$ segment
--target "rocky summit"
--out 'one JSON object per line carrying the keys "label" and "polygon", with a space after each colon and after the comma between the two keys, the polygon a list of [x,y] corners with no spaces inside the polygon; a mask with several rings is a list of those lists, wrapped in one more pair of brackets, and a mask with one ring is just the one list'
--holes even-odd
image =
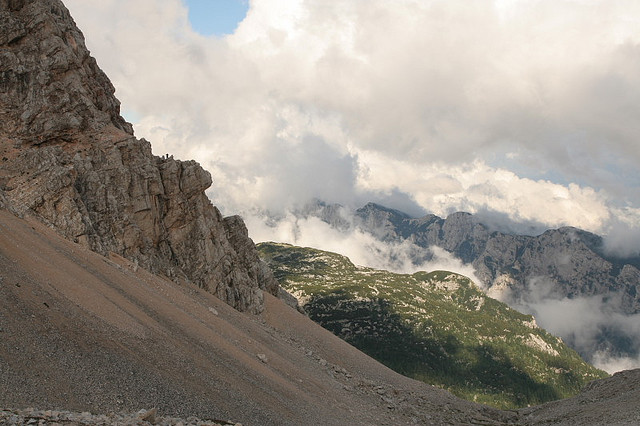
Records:
{"label": "rocky summit", "polygon": [[269,270],[260,262],[243,222],[239,217],[222,217],[218,209],[211,204],[204,191],[212,184],[210,174],[193,161],[178,161],[169,156],[152,156],[150,142],[133,137],[132,126],[121,117],[113,86],[88,52],[83,37],[61,1],[0,1],[0,179],[0,205],[20,215],[34,215],[65,237],[101,254],[117,253],[145,268],[173,279],[186,279],[213,293],[239,310],[257,313],[263,309],[263,290],[277,295],[278,287]]}

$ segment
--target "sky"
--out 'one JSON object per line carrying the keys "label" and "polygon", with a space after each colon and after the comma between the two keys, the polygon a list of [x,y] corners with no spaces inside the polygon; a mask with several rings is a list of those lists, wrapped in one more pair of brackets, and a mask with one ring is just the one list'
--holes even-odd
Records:
{"label": "sky", "polygon": [[249,5],[248,0],[186,0],[186,4],[188,9],[188,19],[193,30],[201,35],[221,37],[234,32],[238,24],[245,18]]}
{"label": "sky", "polygon": [[571,225],[609,236],[613,250],[639,253],[640,219],[640,3],[614,0],[419,0],[338,0],[329,2],[313,0],[196,1],[164,0],[69,0],[65,1],[87,39],[87,45],[114,84],[125,116],[133,123],[137,136],[151,140],[155,154],[173,153],[177,158],[198,160],[212,175],[215,183],[208,195],[227,214],[257,210],[281,213],[314,198],[356,207],[373,200],[418,216],[427,212],[444,216],[458,210],[499,215],[513,222],[552,227]]}
{"label": "sky", "polygon": [[[180,159],[195,159],[212,174],[214,184],[206,193],[224,214],[242,214],[255,241],[276,240],[329,249],[351,256],[356,263],[385,267],[383,259],[371,256],[403,248],[383,248],[363,235],[340,236],[313,218],[302,219],[291,213],[315,198],[354,209],[372,201],[419,216],[430,212],[445,217],[454,211],[469,211],[498,226],[532,233],[569,224],[604,236],[612,254],[640,255],[640,2],[621,0],[252,0],[63,0],[85,36],[92,55],[113,82],[125,117],[133,124],[137,137],[151,141],[155,155],[171,154]],[[450,266],[457,261],[442,254],[440,260]]]}

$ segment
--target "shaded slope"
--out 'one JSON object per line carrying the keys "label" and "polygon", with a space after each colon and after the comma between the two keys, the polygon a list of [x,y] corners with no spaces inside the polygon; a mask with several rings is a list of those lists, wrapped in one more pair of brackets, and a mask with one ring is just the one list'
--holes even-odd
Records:
{"label": "shaded slope", "polygon": [[398,372],[445,388],[460,396],[476,401],[507,408],[535,404],[576,394],[585,383],[607,375],[587,364],[560,340],[536,326],[532,316],[522,314],[485,295],[468,279],[456,274],[440,271],[431,273],[399,274],[355,266],[344,256],[319,250],[272,243],[260,243],[258,247],[262,257],[273,269],[282,286],[298,298],[311,319]]}

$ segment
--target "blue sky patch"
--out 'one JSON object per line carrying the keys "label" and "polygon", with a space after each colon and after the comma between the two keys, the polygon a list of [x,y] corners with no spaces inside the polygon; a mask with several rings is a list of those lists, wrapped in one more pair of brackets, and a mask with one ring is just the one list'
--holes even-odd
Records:
{"label": "blue sky patch", "polygon": [[185,0],[189,10],[189,18],[192,28],[200,34],[207,36],[222,36],[232,34],[235,30],[237,26],[245,17],[249,7],[249,0]]}

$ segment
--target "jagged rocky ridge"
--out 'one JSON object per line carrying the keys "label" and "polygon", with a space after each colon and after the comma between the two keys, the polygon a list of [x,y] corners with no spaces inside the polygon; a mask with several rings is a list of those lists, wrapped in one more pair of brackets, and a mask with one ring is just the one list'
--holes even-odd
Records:
{"label": "jagged rocky ridge", "polygon": [[438,246],[453,254],[463,262],[472,264],[478,276],[486,287],[507,287],[518,292],[527,286],[527,280],[533,277],[545,277],[555,282],[560,296],[573,297],[616,293],[622,297],[622,305],[626,313],[640,313],[640,271],[632,260],[618,259],[604,255],[602,238],[589,232],[572,227],[566,227],[549,230],[538,236],[517,235],[496,231],[481,223],[472,214],[460,212],[449,215],[445,220],[433,214],[420,218],[412,218],[404,213],[375,204],[370,203],[356,211],[359,226],[370,231],[383,241],[395,241],[408,240],[421,247]]}
{"label": "jagged rocky ridge", "polygon": [[35,215],[67,238],[80,243],[101,254],[117,253],[156,273],[189,280],[208,290],[238,309],[257,313],[263,309],[263,290],[278,295],[278,287],[269,270],[259,259],[242,220],[236,216],[223,218],[217,208],[212,206],[204,191],[212,184],[210,175],[194,161],[180,161],[168,156],[160,157],[152,155],[150,143],[133,135],[132,126],[119,115],[119,102],[114,96],[115,89],[88,52],[83,37],[64,5],[58,0],[1,0],[0,5],[0,199],[0,205],[20,215]]}

